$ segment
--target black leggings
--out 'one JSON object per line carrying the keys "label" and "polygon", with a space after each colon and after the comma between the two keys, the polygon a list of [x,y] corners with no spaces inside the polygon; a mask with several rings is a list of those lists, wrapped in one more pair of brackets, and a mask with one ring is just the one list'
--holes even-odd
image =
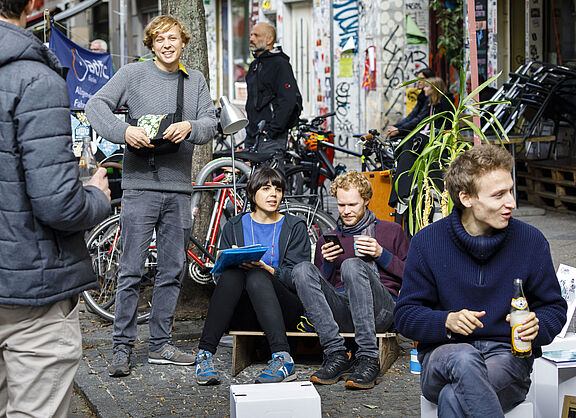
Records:
{"label": "black leggings", "polygon": [[220,339],[225,331],[229,329],[248,330],[263,330],[269,343],[271,352],[290,351],[288,341],[285,333],[287,328],[294,329],[303,310],[302,305],[295,293],[263,269],[244,270],[239,268],[226,269],[221,276],[213,293],[199,346],[200,349],[215,353]]}

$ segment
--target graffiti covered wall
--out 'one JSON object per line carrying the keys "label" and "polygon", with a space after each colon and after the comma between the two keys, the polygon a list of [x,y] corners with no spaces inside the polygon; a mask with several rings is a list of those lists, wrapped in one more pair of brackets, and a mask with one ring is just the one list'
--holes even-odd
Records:
{"label": "graffiti covered wall", "polygon": [[408,1],[396,0],[394,1],[383,2],[381,15],[382,23],[382,59],[383,63],[382,80],[384,88],[382,92],[384,106],[383,125],[393,124],[406,115],[406,88],[397,88],[401,83],[415,78],[415,72],[424,67],[428,66],[429,58],[429,47],[428,43],[421,45],[407,45],[406,38],[406,28],[405,23],[408,15],[426,37],[429,32],[428,5],[426,1]]}
{"label": "graffiti covered wall", "polygon": [[206,31],[208,54],[209,80],[209,87],[212,100],[216,100],[218,96],[218,89],[217,91],[218,79],[217,52],[218,45],[216,35],[217,31],[216,26],[216,0],[205,0],[204,2],[206,23]]}
{"label": "graffiti covered wall", "polygon": [[334,0],[332,6],[334,43],[333,47],[334,61],[334,111],[336,112],[334,130],[340,146],[349,147],[352,140],[352,135],[359,133],[360,112],[359,105],[359,83],[358,60],[357,62],[359,43],[359,0]]}
{"label": "graffiti covered wall", "polygon": [[[429,47],[427,39],[429,33],[428,0],[388,0],[384,2],[377,0],[314,0],[313,6],[315,46],[313,64],[315,78],[314,85],[314,112],[320,114],[332,109],[336,112],[334,130],[339,145],[350,148],[354,147],[355,141],[352,135],[372,129],[382,130],[387,124],[396,122],[406,115],[407,88],[397,88],[400,84],[415,77],[415,72],[429,63]],[[406,25],[407,15],[425,40],[420,44],[408,44],[406,40]],[[323,23],[331,21],[331,27]]]}

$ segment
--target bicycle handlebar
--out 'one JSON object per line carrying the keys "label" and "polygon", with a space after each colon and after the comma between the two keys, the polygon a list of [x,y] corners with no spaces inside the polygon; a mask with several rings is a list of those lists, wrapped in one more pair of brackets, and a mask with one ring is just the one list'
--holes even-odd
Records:
{"label": "bicycle handlebar", "polygon": [[309,125],[318,125],[322,123],[329,117],[335,116],[336,113],[334,112],[330,112],[323,115],[320,115],[315,117],[310,121],[304,124]]}

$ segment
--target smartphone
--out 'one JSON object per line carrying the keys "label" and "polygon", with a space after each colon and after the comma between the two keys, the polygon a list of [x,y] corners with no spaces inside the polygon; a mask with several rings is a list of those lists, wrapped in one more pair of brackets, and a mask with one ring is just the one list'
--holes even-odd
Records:
{"label": "smartphone", "polygon": [[340,246],[341,249],[342,247],[342,246],[338,237],[336,233],[326,233],[322,236],[324,236],[326,242],[331,242],[336,245]]}

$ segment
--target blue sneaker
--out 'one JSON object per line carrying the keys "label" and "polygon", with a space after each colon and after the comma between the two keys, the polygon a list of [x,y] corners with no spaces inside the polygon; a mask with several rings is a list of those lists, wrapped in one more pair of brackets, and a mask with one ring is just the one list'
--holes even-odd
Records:
{"label": "blue sneaker", "polygon": [[217,371],[215,370],[213,362],[213,356],[210,352],[203,350],[199,350],[198,354],[196,358],[196,380],[199,385],[215,385],[220,384]]}
{"label": "blue sneaker", "polygon": [[293,360],[287,352],[278,352],[272,354],[272,360],[270,360],[266,369],[262,371],[260,375],[255,379],[255,383],[275,383],[294,380],[298,377],[295,373]]}
{"label": "blue sneaker", "polygon": [[296,327],[298,331],[303,332],[315,332],[315,330],[314,326],[309,320],[306,314],[300,316],[301,320]]}

